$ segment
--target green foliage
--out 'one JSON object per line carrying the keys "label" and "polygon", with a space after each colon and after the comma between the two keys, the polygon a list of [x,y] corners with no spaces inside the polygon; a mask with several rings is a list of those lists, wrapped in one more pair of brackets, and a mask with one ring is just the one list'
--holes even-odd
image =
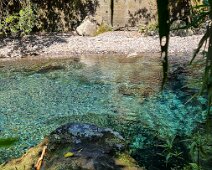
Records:
{"label": "green foliage", "polygon": [[35,20],[36,18],[32,8],[29,6],[24,9],[21,9],[19,12],[19,17],[20,15],[18,24],[20,31],[21,31],[26,34],[30,33],[35,24]]}
{"label": "green foliage", "polygon": [[183,170],[202,170],[202,168],[197,165],[199,164],[193,163],[189,163],[188,165],[183,168]]}
{"label": "green foliage", "polygon": [[194,7],[193,5],[192,13],[192,17],[191,19],[192,21],[188,27],[192,26],[194,27],[198,27],[202,24],[205,23],[205,22],[208,18],[210,11],[209,12],[210,6],[210,5],[208,1],[209,0],[205,0],[202,2],[198,0],[195,0],[196,5]]}
{"label": "green foliage", "polygon": [[148,35],[148,33],[153,32],[151,31],[156,32],[158,29],[158,23],[150,23],[147,25],[143,25],[139,27],[139,32],[143,33]]}
{"label": "green foliage", "polygon": [[204,134],[206,133],[205,131],[201,132],[200,131],[195,133],[191,136],[191,138],[184,140],[181,142],[185,142],[187,147],[188,147],[192,163],[190,163],[183,169],[188,170],[200,170],[208,166],[211,166],[211,158],[211,154],[212,150],[211,149],[211,145],[212,139],[210,134]]}
{"label": "green foliage", "polygon": [[108,24],[102,23],[98,28],[96,34],[97,35],[101,34],[102,33],[112,31],[112,26],[111,28]]}
{"label": "green foliage", "polygon": [[11,14],[10,14],[7,12],[3,15],[1,20],[0,21],[0,32],[2,32],[6,35],[11,34],[15,34],[16,36],[19,32],[19,35],[22,35],[29,34],[32,30],[35,25],[36,16],[32,8],[32,7],[31,3],[27,1],[28,3],[22,6],[22,7],[19,12],[14,12]]}
{"label": "green foliage", "polygon": [[[199,154],[199,156],[204,156],[205,154],[205,150],[204,148],[207,144],[207,140],[206,138],[202,138],[202,135],[198,133],[196,134],[195,134],[191,140],[190,147],[189,146],[190,150],[190,154],[192,155],[196,155]],[[195,160],[198,161],[200,160]],[[197,157],[196,159],[198,159]]]}
{"label": "green foliage", "polygon": [[17,14],[13,14],[15,15],[10,15],[6,17],[5,18],[0,24],[0,31],[4,32],[7,36],[7,34],[8,32],[15,33],[19,32],[18,31],[18,26],[17,24],[18,18]]}
{"label": "green foliage", "polygon": [[175,140],[175,135],[174,137],[168,138],[166,139],[164,144],[160,145],[157,145],[163,149],[162,153],[158,153],[158,155],[165,157],[165,160],[166,166],[174,159],[183,159],[182,156],[182,152],[181,152],[175,148],[174,142]]}

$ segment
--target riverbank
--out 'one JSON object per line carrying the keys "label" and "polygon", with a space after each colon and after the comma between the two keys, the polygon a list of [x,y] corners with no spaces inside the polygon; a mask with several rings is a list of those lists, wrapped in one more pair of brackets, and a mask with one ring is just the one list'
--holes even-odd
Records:
{"label": "riverbank", "polygon": [[[137,32],[115,31],[117,32],[107,32],[94,37],[86,37],[68,34],[40,35],[34,35],[26,36],[22,38],[7,38],[1,39],[0,44],[0,58],[20,58],[32,56],[34,57],[45,56],[54,57],[75,56],[95,54],[109,54],[130,55],[128,56],[135,55],[141,53],[159,53],[160,51],[159,36],[144,36]],[[190,54],[195,50],[202,36],[203,35],[194,35],[192,36],[182,37],[176,36],[170,38],[169,53],[173,54],[177,53]]]}

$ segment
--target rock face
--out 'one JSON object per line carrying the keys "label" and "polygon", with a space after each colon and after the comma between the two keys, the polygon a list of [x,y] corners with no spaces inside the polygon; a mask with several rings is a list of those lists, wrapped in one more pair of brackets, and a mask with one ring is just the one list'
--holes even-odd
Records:
{"label": "rock face", "polygon": [[78,26],[76,30],[79,35],[86,36],[95,36],[96,33],[98,28],[98,25],[96,21],[89,17],[86,17],[83,21],[80,26]]}
{"label": "rock face", "polygon": [[128,26],[131,27],[138,26],[143,24],[147,24],[156,20],[156,13],[157,9],[156,5],[156,1],[152,0],[103,0],[99,0],[99,4],[96,10],[95,17],[99,23],[103,21],[108,24],[112,25],[115,28],[124,27]]}
{"label": "rock face", "polygon": [[125,141],[122,136],[118,133],[110,129],[106,128],[100,128],[94,125],[89,124],[71,123],[63,126],[57,129],[49,135],[50,136],[46,139],[39,145],[31,149],[23,156],[17,160],[13,160],[5,164],[0,166],[0,170],[25,169],[32,169],[34,165],[37,161],[44,146],[47,146],[47,150],[42,166],[43,169],[52,170],[76,170],[80,169],[87,170],[128,170],[126,169],[135,170],[142,170],[142,168],[138,167],[135,162],[126,152],[126,145]]}

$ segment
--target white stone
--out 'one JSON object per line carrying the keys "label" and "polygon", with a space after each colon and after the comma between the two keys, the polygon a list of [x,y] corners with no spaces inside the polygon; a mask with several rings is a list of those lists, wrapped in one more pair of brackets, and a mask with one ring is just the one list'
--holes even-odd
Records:
{"label": "white stone", "polygon": [[98,26],[97,22],[89,17],[86,17],[83,21],[80,26],[77,27],[76,31],[79,35],[84,36],[95,36],[96,32],[97,32]]}
{"label": "white stone", "polygon": [[129,53],[127,56],[127,58],[133,58],[138,56],[138,53],[136,52],[132,52],[134,53]]}

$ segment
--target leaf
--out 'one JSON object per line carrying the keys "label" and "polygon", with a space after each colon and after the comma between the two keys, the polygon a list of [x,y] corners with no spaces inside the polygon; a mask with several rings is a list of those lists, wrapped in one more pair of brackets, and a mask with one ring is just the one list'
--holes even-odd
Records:
{"label": "leaf", "polygon": [[6,23],[10,23],[14,20],[14,16],[10,15],[12,16],[8,16],[5,20]]}
{"label": "leaf", "polygon": [[199,151],[202,156],[207,156],[207,155],[203,146],[201,146],[200,148],[199,146]]}
{"label": "leaf", "polygon": [[165,155],[161,153],[157,153],[157,155],[164,157]]}
{"label": "leaf", "polygon": [[196,9],[209,7],[208,6],[208,4],[204,4],[202,5],[195,6],[192,8]]}
{"label": "leaf", "polygon": [[64,155],[65,158],[72,157],[74,156],[74,153],[72,152],[68,152],[65,154]]}
{"label": "leaf", "polygon": [[195,163],[189,163],[190,167],[191,165],[192,170],[199,170],[199,166]]}
{"label": "leaf", "polygon": [[178,158],[183,159],[181,156],[183,152],[174,151],[176,152],[172,155]]}
{"label": "leaf", "polygon": [[170,154],[169,152],[166,157],[166,162],[167,164],[172,156],[171,152]]}
{"label": "leaf", "polygon": [[20,17],[21,16],[24,16],[24,12],[25,14],[24,10],[21,9],[19,12]]}
{"label": "leaf", "polygon": [[192,155],[196,153],[198,148],[197,149],[197,144],[198,143],[194,142],[190,145],[190,154]]}

